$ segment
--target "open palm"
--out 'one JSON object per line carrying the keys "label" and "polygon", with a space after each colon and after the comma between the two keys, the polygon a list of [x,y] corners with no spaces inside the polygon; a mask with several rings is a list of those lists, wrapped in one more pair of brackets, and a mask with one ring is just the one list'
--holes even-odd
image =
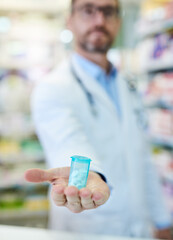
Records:
{"label": "open palm", "polygon": [[65,206],[71,211],[75,213],[79,213],[85,210],[92,209],[96,208],[102,205],[108,200],[110,195],[110,191],[108,185],[101,179],[100,175],[94,172],[90,171],[88,177],[87,186],[79,190],[74,186],[68,186],[68,182],[70,171],[70,167],[64,167],[62,168],[56,168],[47,170],[35,169],[30,169],[25,172],[25,179],[30,182],[36,182],[34,183],[43,182],[48,182],[52,184],[52,188],[51,195],[54,202],[57,206]]}

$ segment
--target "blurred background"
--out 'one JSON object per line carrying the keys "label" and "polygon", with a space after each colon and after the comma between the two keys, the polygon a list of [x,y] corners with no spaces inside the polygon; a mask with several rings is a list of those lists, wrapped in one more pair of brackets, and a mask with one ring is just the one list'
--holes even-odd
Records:
{"label": "blurred background", "polygon": [[[30,95],[36,82],[40,80],[71,51],[73,37],[70,31],[66,29],[65,23],[69,5],[69,0],[0,0],[0,224],[47,228],[49,205],[47,196],[48,184],[36,184],[26,183],[23,178],[24,171],[29,168],[46,168],[44,154],[35,133],[30,111]],[[110,61],[120,69],[128,74],[136,83],[144,103],[149,124],[149,129],[146,133],[151,146],[153,160],[159,172],[165,199],[173,218],[173,0],[121,0],[122,10],[122,29],[114,45],[108,54]]]}

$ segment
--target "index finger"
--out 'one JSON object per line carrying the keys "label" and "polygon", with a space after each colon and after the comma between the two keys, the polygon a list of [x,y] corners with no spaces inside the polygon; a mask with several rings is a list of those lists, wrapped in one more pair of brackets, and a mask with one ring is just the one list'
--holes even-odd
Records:
{"label": "index finger", "polygon": [[45,182],[52,182],[56,179],[61,177],[62,178],[67,178],[69,177],[70,169],[69,167],[65,167],[63,168],[55,168],[47,170],[37,169],[30,169],[26,170],[25,174],[24,175],[25,179],[30,182],[36,182],[34,183]]}

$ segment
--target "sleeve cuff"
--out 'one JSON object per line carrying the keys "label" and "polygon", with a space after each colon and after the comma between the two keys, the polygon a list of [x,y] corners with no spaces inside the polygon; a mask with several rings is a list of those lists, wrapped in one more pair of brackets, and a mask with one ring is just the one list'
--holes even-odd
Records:
{"label": "sleeve cuff", "polygon": [[155,224],[155,227],[160,230],[170,228],[172,227],[172,224],[170,222],[166,222],[164,223],[159,223]]}
{"label": "sleeve cuff", "polygon": [[106,177],[102,174],[96,171],[95,172],[96,174],[97,172],[98,176],[99,174],[103,181],[105,181],[107,184],[107,180]]}

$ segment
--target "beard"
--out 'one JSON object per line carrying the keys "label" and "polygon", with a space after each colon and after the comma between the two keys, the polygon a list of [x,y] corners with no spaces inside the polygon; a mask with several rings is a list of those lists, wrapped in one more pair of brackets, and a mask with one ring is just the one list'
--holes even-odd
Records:
{"label": "beard", "polygon": [[[101,27],[97,27],[91,31],[87,32],[82,40],[82,41],[79,42],[81,48],[86,51],[92,53],[100,53],[105,54],[109,49],[112,46],[114,39],[112,39],[110,35],[105,29]],[[99,38],[93,43],[92,43],[88,40],[88,36],[94,32],[96,31],[99,31],[103,33],[107,36],[107,41],[104,43],[101,42]]]}
{"label": "beard", "polygon": [[98,46],[85,41],[86,42],[81,42],[80,45],[82,49],[88,52],[93,53],[103,53],[103,54],[107,52],[111,46],[112,44],[112,42],[106,43],[103,45]]}

